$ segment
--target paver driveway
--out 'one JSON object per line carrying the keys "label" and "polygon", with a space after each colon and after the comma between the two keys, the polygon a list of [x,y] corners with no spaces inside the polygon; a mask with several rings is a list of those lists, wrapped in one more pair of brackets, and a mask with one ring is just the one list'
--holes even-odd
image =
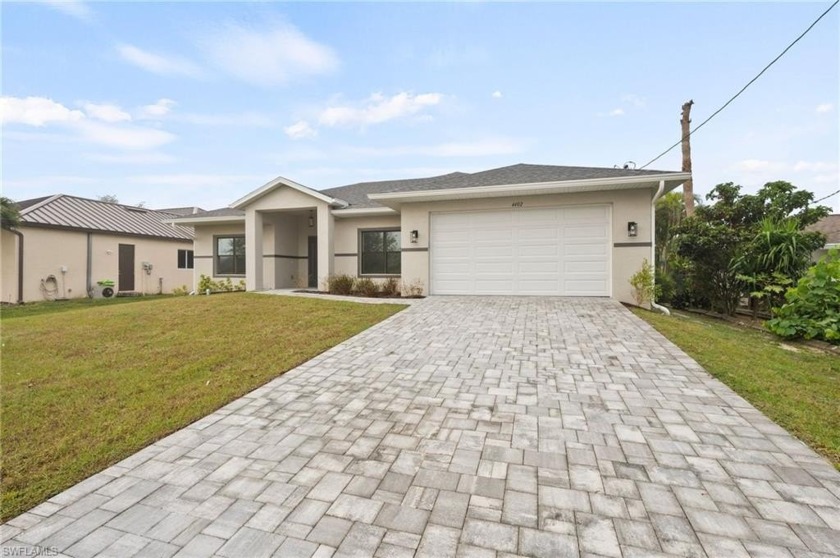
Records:
{"label": "paver driveway", "polygon": [[835,556],[840,554],[840,473],[705,372],[695,362],[614,301],[599,299],[523,298],[430,298],[340,345],[213,414],[57,496],[4,526],[5,553],[26,543],[76,556],[331,556],[701,556]]}

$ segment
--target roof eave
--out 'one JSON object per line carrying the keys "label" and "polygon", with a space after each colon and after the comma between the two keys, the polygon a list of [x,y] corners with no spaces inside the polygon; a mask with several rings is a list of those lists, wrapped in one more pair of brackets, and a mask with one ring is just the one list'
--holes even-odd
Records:
{"label": "roof eave", "polygon": [[648,187],[658,189],[660,182],[665,182],[664,192],[671,191],[691,178],[691,174],[682,172],[632,177],[618,177],[520,184],[512,184],[432,190],[368,194],[368,199],[397,210],[402,203],[429,201],[441,201],[493,197],[505,197],[515,195],[531,195],[636,189]]}
{"label": "roof eave", "polygon": [[202,225],[211,225],[232,224],[245,223],[245,215],[238,216],[232,215],[223,215],[221,216],[197,217],[188,217],[165,220],[161,222],[179,225],[193,226]]}
{"label": "roof eave", "polygon": [[269,193],[280,186],[285,186],[291,188],[328,204],[340,207],[345,207],[349,204],[341,200],[327,196],[317,191],[280,176],[272,180],[241,198],[232,203],[230,207],[234,209],[244,209],[246,206]]}
{"label": "roof eave", "polygon": [[361,208],[353,208],[337,209],[332,211],[332,215],[338,218],[367,217],[370,216],[378,216],[399,215],[398,211],[389,207],[365,207]]}

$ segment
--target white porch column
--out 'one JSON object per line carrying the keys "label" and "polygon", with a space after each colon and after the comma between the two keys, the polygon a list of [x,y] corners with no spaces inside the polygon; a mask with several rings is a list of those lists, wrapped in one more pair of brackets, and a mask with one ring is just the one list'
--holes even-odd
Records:
{"label": "white porch column", "polygon": [[334,253],[333,244],[334,218],[331,213],[331,207],[327,204],[320,204],[317,209],[317,239],[318,261],[318,288],[323,288],[328,277],[333,274]]}
{"label": "white porch column", "polygon": [[263,244],[264,240],[263,235],[263,214],[256,210],[250,209],[246,210],[245,232],[246,254],[246,289],[249,291],[258,291],[263,290]]}

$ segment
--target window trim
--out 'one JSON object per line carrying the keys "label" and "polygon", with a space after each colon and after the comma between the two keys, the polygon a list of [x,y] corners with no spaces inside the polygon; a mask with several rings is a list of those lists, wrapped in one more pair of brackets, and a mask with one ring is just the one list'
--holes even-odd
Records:
{"label": "window trim", "polygon": [[[194,269],[194,258],[195,258],[193,249],[178,249],[177,260],[177,269],[182,270],[189,270]],[[184,258],[184,266],[181,266],[181,254],[183,251],[185,253]]]}
{"label": "window trim", "polygon": [[383,233],[390,232],[396,232],[400,233],[400,270],[402,267],[402,244],[401,227],[372,227],[368,228],[359,228],[357,235],[357,277],[377,278],[402,277],[401,273],[396,274],[380,273],[363,273],[362,266],[364,251],[364,247],[362,239],[363,233],[368,232],[379,232]]}
{"label": "window trim", "polygon": [[[242,238],[244,241],[246,235],[242,234],[230,233],[232,234],[225,234],[213,235],[213,273],[214,277],[246,277],[246,273],[244,270],[242,274],[234,273],[230,274],[224,273],[220,273],[218,269],[218,260],[219,256],[218,251],[218,240],[224,238]],[[245,255],[246,261],[246,271],[247,269],[247,250]]]}

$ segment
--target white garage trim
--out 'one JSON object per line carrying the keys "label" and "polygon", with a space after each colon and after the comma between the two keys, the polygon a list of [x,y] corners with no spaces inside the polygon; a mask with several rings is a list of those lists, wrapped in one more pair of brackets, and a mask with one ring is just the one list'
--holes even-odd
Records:
{"label": "white garage trim", "polygon": [[612,208],[611,204],[567,205],[540,207],[430,213],[429,280],[431,294],[533,295],[574,296],[612,296]]}

